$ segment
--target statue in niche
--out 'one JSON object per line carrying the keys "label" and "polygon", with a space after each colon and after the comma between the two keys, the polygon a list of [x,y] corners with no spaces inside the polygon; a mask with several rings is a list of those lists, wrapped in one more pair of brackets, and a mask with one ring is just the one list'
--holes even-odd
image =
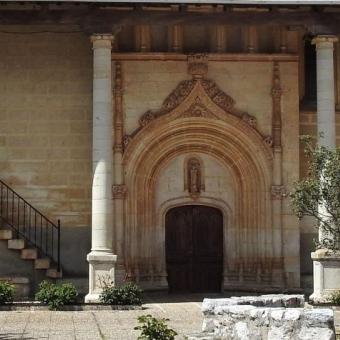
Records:
{"label": "statue in niche", "polygon": [[192,158],[188,160],[187,167],[187,181],[188,185],[187,186],[189,193],[193,196],[198,196],[200,193],[202,188],[201,169],[201,165],[199,160],[195,158]]}

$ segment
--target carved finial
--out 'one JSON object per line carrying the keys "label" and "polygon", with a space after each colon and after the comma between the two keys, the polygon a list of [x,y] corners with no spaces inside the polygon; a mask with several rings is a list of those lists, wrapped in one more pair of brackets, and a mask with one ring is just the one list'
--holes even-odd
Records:
{"label": "carved finial", "polygon": [[208,66],[207,61],[208,63],[208,58],[207,54],[193,54],[188,56],[188,73],[192,75],[194,79],[197,79],[204,78],[208,71]]}
{"label": "carved finial", "polygon": [[278,62],[274,62],[273,75],[273,79],[272,94],[273,98],[280,98],[282,95],[282,89],[280,83],[280,71]]}

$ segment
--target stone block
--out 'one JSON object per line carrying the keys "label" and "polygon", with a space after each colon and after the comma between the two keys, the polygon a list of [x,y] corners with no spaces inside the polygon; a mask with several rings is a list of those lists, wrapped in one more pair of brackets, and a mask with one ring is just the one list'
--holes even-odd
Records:
{"label": "stone block", "polygon": [[61,269],[59,272],[58,270],[54,268],[49,268],[51,269],[47,269],[46,274],[46,276],[50,278],[57,279],[62,278],[62,273]]}
{"label": "stone block", "polygon": [[8,240],[8,249],[19,250],[24,249],[25,247],[25,241],[21,239],[10,239],[12,240]]}
{"label": "stone block", "polygon": [[26,248],[21,250],[21,258],[27,260],[33,260],[37,259],[38,255],[38,252],[36,248]]}
{"label": "stone block", "polygon": [[225,299],[205,299],[202,306],[204,317],[202,328],[202,333],[189,336],[191,340],[207,339],[246,340],[267,340],[316,339],[335,340],[334,323],[334,317],[332,309],[320,309],[300,308],[304,306],[304,300],[302,295],[265,295],[257,297],[236,297]]}
{"label": "stone block", "polygon": [[4,230],[0,230],[0,240],[8,240],[12,239],[12,230],[8,229],[2,229]]}
{"label": "stone block", "polygon": [[48,258],[38,258],[40,259],[35,259],[34,265],[35,269],[49,269],[50,267],[50,259]]}

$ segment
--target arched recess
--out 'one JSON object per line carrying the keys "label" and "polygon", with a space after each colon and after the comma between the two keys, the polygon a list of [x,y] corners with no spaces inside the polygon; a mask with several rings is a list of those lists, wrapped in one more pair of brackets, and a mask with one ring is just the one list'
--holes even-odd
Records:
{"label": "arched recess", "polygon": [[[138,132],[130,142],[124,154],[125,182],[128,189],[125,211],[126,220],[125,237],[126,243],[125,264],[128,274],[137,278],[164,278],[164,246],[157,227],[157,213],[154,202],[155,183],[162,168],[172,159],[181,153],[201,153],[210,155],[219,160],[232,174],[235,185],[236,199],[235,209],[233,213],[235,226],[234,242],[235,246],[232,252],[226,251],[227,258],[224,269],[227,276],[237,281],[246,274],[255,275],[259,272],[270,271],[273,260],[273,250],[271,224],[272,224],[270,191],[272,175],[272,156],[271,149],[264,143],[261,135],[244,121],[232,115],[226,115],[224,120],[210,117],[190,117],[180,115],[178,107],[173,113],[174,118],[170,114],[155,119]],[[221,109],[210,104],[210,111],[220,113]]]}

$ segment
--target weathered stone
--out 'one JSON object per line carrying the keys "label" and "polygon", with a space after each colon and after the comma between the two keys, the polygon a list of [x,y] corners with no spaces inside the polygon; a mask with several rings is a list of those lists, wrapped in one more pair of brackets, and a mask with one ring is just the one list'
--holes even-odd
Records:
{"label": "weathered stone", "polygon": [[[202,310],[204,314],[204,318],[202,330],[202,335],[209,332],[209,336],[214,335],[211,339],[263,340],[320,339],[335,339],[333,310],[329,309],[286,308],[287,304],[301,306],[304,300],[302,295],[298,295],[294,296],[290,295],[269,295],[257,297],[245,297],[213,300],[211,299],[205,299],[202,306]],[[191,339],[200,339],[198,336]],[[243,304],[247,301],[249,304]]]}

